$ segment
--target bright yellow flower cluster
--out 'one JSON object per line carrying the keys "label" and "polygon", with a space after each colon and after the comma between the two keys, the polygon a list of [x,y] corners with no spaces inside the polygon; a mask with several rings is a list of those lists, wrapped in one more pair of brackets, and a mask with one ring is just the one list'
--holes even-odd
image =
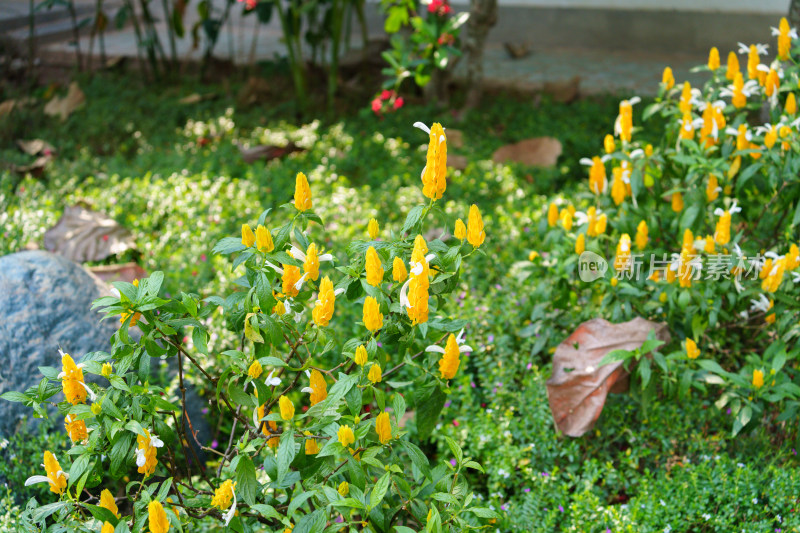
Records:
{"label": "bright yellow flower cluster", "polygon": [[217,488],[211,502],[211,506],[216,507],[221,510],[227,510],[231,505],[234,495],[236,483],[229,479],[228,479],[218,488]]}
{"label": "bright yellow flower cluster", "polygon": [[409,305],[407,309],[408,315],[414,325],[427,322],[428,316],[429,266],[426,256],[428,249],[425,240],[421,235],[417,235],[411,257],[411,263],[412,267],[410,275],[410,280],[408,294]]}

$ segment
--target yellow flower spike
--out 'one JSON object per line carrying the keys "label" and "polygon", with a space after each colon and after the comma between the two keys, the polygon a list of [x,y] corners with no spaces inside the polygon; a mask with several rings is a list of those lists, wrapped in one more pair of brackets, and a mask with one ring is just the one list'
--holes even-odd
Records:
{"label": "yellow flower spike", "polygon": [[642,219],[637,227],[637,232],[635,236],[635,242],[638,250],[640,251],[644,250],[649,239],[648,234],[648,227],[646,221]]}
{"label": "yellow flower spike", "polygon": [[354,360],[356,364],[363,367],[367,363],[368,359],[368,354],[365,347],[363,345],[359,345],[355,352]]}
{"label": "yellow flower spike", "polygon": [[749,79],[758,79],[758,65],[760,64],[760,60],[759,56],[758,49],[755,44],[751,44],[749,48],[747,66],[747,73]]}
{"label": "yellow flower spike", "polygon": [[170,525],[165,511],[161,503],[156,500],[152,500],[148,505],[148,522],[150,530],[150,533],[166,533],[170,530]]}
{"label": "yellow flower spike", "polygon": [[339,442],[343,447],[347,448],[351,444],[355,442],[355,437],[352,428],[348,425],[342,425],[337,432],[337,437]]}
{"label": "yellow flower spike", "polygon": [[157,456],[157,448],[163,446],[163,442],[155,436],[151,434],[149,430],[144,430],[145,435],[137,435],[137,446],[138,448],[136,453],[138,470],[146,478],[150,476],[154,473],[158,463]]}
{"label": "yellow flower spike", "polygon": [[339,485],[337,489],[337,491],[342,497],[346,497],[349,493],[350,489],[349,488],[349,483],[346,481],[342,481]]}
{"label": "yellow flower spike", "polygon": [[553,227],[558,223],[559,213],[557,203],[551,202],[548,207],[547,219],[549,227]]}
{"label": "yellow flower spike", "polygon": [[460,364],[460,351],[456,335],[450,334],[446,343],[442,357],[439,361],[439,368],[442,379],[448,380],[453,378],[457,372]]}
{"label": "yellow flower spike", "polygon": [[408,277],[408,273],[404,262],[399,256],[395,256],[393,261],[392,272],[393,280],[401,284],[405,282]]}
{"label": "yellow flower spike", "polygon": [[256,235],[255,233],[256,240],[255,240],[258,251],[264,253],[271,253],[274,249],[274,245],[270,231],[263,225],[259,224],[256,230]]}
{"label": "yellow flower spike", "polygon": [[611,153],[615,152],[616,148],[614,136],[608,133],[604,138],[604,149],[607,154],[611,154]]}
{"label": "yellow flower spike", "polygon": [[363,314],[363,321],[366,328],[372,333],[377,331],[383,327],[383,316],[380,311],[380,307],[376,299],[371,296],[367,296],[364,301]]}
{"label": "yellow flower spike", "polygon": [[[306,455],[315,455],[319,453],[320,449],[316,439],[310,438],[305,439],[305,451]],[[306,431],[303,433],[307,436],[311,435],[311,431]]]}
{"label": "yellow flower spike", "polygon": [[731,210],[724,210],[718,215],[719,219],[716,224],[714,237],[717,244],[723,246],[730,242]]}
{"label": "yellow flower spike", "polygon": [[400,303],[407,308],[407,313],[414,326],[428,321],[429,301],[429,278],[430,274],[429,263],[430,256],[426,256],[428,249],[425,240],[420,234],[416,236],[410,260],[410,278],[400,291]]}
{"label": "yellow flower spike", "polygon": [[692,104],[691,100],[692,96],[691,89],[691,85],[687,80],[683,83],[679,105],[679,109],[682,115],[685,115],[690,112],[692,108]]}
{"label": "yellow flower spike", "polygon": [[675,82],[672,69],[668,66],[664,68],[662,75],[662,84],[666,90],[670,90],[674,86]]}
{"label": "yellow flower spike", "polygon": [[597,219],[594,230],[596,235],[600,235],[605,233],[607,225],[607,215],[603,212]]}
{"label": "yellow flower spike", "polygon": [[482,219],[479,209],[475,204],[472,204],[469,210],[467,228],[467,240],[473,247],[477,248],[481,246],[485,239],[484,225]]}
{"label": "yellow flower spike", "polygon": [[428,199],[437,200],[441,198],[446,189],[446,172],[447,150],[446,138],[444,130],[440,123],[434,123],[429,130],[419,123],[414,124],[422,129],[429,131],[429,143],[426,160],[426,165],[422,172],[421,178],[423,185],[423,193]]}
{"label": "yellow flower spike", "polygon": [[289,398],[282,394],[279,399],[279,406],[281,418],[285,421],[291,420],[294,416],[295,412],[295,408],[292,402]]}
{"label": "yellow flower spike", "polygon": [[767,149],[771,149],[777,141],[778,131],[773,126],[770,130],[765,133],[764,138],[764,145]]}
{"label": "yellow flower spike", "polygon": [[[768,314],[765,315],[765,322],[768,324],[774,324],[776,320],[776,316],[775,312],[769,313],[769,310],[773,308],[774,306],[774,300],[770,299],[769,304],[767,310]],[[774,369],[770,372],[774,374]]]}
{"label": "yellow flower spike", "polygon": [[614,266],[615,270],[620,271],[625,270],[630,268],[631,264],[630,257],[631,259],[631,240],[629,235],[626,233],[621,235],[617,245]]}
{"label": "yellow flower spike", "polygon": [[300,267],[293,265],[282,265],[284,270],[282,276],[282,291],[287,297],[291,298],[297,296],[299,293],[299,289],[296,285],[300,280],[302,276],[300,271]]}
{"label": "yellow flower spike", "polygon": [[611,190],[611,195],[614,202],[618,206],[624,201],[627,191],[622,176],[622,170],[619,166],[613,169],[613,178]]}
{"label": "yellow flower spike", "polygon": [[652,145],[648,143],[645,147],[644,151],[646,156],[646,157],[650,157],[653,155],[654,149]]}
{"label": "yellow flower spike", "polygon": [[605,165],[600,157],[596,156],[591,159],[592,163],[589,172],[589,182],[590,190],[595,194],[600,194],[604,192],[606,188],[606,170]]}
{"label": "yellow flower spike", "polygon": [[103,525],[101,529],[101,533],[114,533],[115,529],[115,528],[111,523],[106,521]]}
{"label": "yellow flower spike", "polygon": [[65,418],[65,428],[69,437],[73,443],[80,442],[88,438],[88,431],[84,420],[75,420],[73,414],[68,414]]}
{"label": "yellow flower spike", "polygon": [[119,512],[113,496],[108,489],[104,489],[101,493],[100,498],[100,507],[104,508],[111,512],[116,518],[120,518],[121,516]]}
{"label": "yellow flower spike", "polygon": [[303,264],[303,268],[309,279],[316,281],[319,279],[319,254],[317,246],[315,243],[310,243],[306,252],[306,257]]}
{"label": "yellow flower spike", "polygon": [[765,93],[767,97],[770,97],[777,93],[780,86],[780,79],[778,73],[772,67],[767,74],[764,86],[765,86]]}
{"label": "yellow flower spike", "polygon": [[303,212],[312,208],[313,206],[310,188],[306,175],[300,171],[296,176],[296,180],[294,198],[294,206],[298,211]]}
{"label": "yellow flower spike", "polygon": [[729,168],[727,175],[728,178],[731,179],[737,174],[740,168],[741,164],[741,156],[737,156],[732,163]]}
{"label": "yellow flower spike", "polygon": [[612,287],[616,287],[618,284],[618,278],[616,277],[612,277],[610,281],[610,283]]}
{"label": "yellow flower spike", "polygon": [[586,234],[582,233],[578,235],[578,236],[575,243],[575,252],[577,255],[581,255],[585,250],[585,235]]}
{"label": "yellow flower spike", "polygon": [[735,52],[731,51],[728,56],[727,62],[726,77],[728,80],[733,81],[740,72],[740,67],[738,57]]}
{"label": "yellow flower spike", "polygon": [[376,363],[370,367],[368,374],[368,378],[373,385],[381,381],[382,377],[381,367]]}
{"label": "yellow flower spike", "polygon": [[661,292],[659,296],[659,300],[662,304],[667,302],[668,297],[666,293],[665,292]]}
{"label": "yellow flower spike", "polygon": [[273,305],[273,312],[279,316],[283,316],[286,312],[286,308],[284,302],[280,300],[279,299],[274,307]]}
{"label": "yellow flower spike", "polygon": [[707,202],[712,202],[718,198],[720,189],[717,177],[713,174],[710,174],[707,183],[706,190]]}
{"label": "yellow flower spike", "polygon": [[720,66],[720,58],[718,49],[715,46],[710,49],[708,60],[708,66],[711,71],[716,71]]}
{"label": "yellow flower spike", "polygon": [[326,399],[328,394],[327,391],[327,384],[321,372],[315,369],[310,372],[310,399],[311,407]]}
{"label": "yellow flower spike", "polygon": [[62,470],[60,464],[52,453],[48,451],[45,451],[43,461],[49,482],[50,486],[50,491],[57,494],[63,493],[67,485],[67,480],[65,474]]}
{"label": "yellow flower spike", "polygon": [[[780,60],[784,61],[789,59],[791,48],[791,28],[786,18],[784,16],[780,21],[778,29],[777,43],[778,57]],[[774,35],[774,28],[773,33]]]}
{"label": "yellow flower spike", "polygon": [[256,379],[262,374],[263,370],[262,366],[258,360],[254,360],[252,364],[249,367],[247,373],[248,376],[254,379]]}
{"label": "yellow flower spike", "polygon": [[595,206],[590,206],[587,210],[586,215],[587,231],[587,235],[591,237],[598,236],[595,232],[595,228],[597,220],[597,212]]}
{"label": "yellow flower spike", "polygon": [[73,405],[86,402],[87,391],[83,375],[82,367],[76,364],[69,354],[62,353],[62,388],[67,401]]}
{"label": "yellow flower spike", "polygon": [[102,365],[101,375],[105,376],[104,377],[108,378],[112,375],[113,371],[113,367],[111,363],[107,362]]}
{"label": "yellow flower spike", "polygon": [[255,242],[255,235],[252,230],[248,224],[243,224],[241,228],[242,239],[241,240],[242,244],[247,247],[252,247]]}
{"label": "yellow flower spike", "polygon": [[744,92],[744,80],[741,71],[735,75],[733,83],[733,90],[732,103],[734,107],[738,109],[742,108],[746,105],[747,101],[747,97]]}
{"label": "yellow flower spike", "polygon": [[632,126],[632,100],[622,100],[619,105],[619,114],[617,120],[619,137],[621,142],[631,142]]}
{"label": "yellow flower spike", "polygon": [[[794,115],[797,111],[797,104],[795,94],[792,92],[790,92],[787,97],[784,106],[784,112],[789,115]],[[781,131],[781,138],[786,136]]]}
{"label": "yellow flower spike", "polygon": [[233,500],[236,483],[229,479],[222,484],[219,488],[215,489],[215,494],[211,501],[211,506],[217,508],[222,511],[229,509]]}
{"label": "yellow flower spike", "polygon": [[386,412],[381,412],[376,418],[375,426],[378,437],[381,444],[385,444],[392,439],[391,424],[389,414]]}
{"label": "yellow flower spike", "polygon": [[565,208],[561,210],[559,218],[562,226],[566,231],[570,231],[573,225],[573,217],[569,210]]}
{"label": "yellow flower spike", "polygon": [[753,371],[752,384],[754,388],[758,389],[762,387],[764,383],[764,374],[762,370],[758,369]]}
{"label": "yellow flower spike", "polygon": [[536,251],[531,251],[528,256],[528,259],[531,263],[532,262],[537,258],[538,258],[540,254]]}
{"label": "yellow flower spike", "polygon": [[685,349],[688,359],[696,359],[700,356],[700,351],[696,344],[694,340],[688,337],[685,342]]}
{"label": "yellow flower spike", "polygon": [[677,213],[682,211],[684,206],[683,198],[680,192],[677,191],[672,194],[671,199],[671,207],[673,211]]}
{"label": "yellow flower spike", "polygon": [[467,230],[463,220],[459,218],[455,223],[454,234],[455,238],[462,241],[466,238],[467,234]]}
{"label": "yellow flower spike", "polygon": [[379,224],[375,218],[371,218],[368,224],[368,233],[372,241],[378,238],[379,232]]}
{"label": "yellow flower spike", "polygon": [[681,251],[685,250],[690,252],[693,250],[694,240],[695,240],[691,229],[687,228],[684,232],[682,242]]}
{"label": "yellow flower spike", "polygon": [[384,270],[382,267],[381,260],[377,252],[374,247],[370,246],[367,250],[366,255],[366,262],[365,266],[366,272],[366,279],[368,284],[374,287],[379,286],[382,282],[384,274]]}
{"label": "yellow flower spike", "polygon": [[318,298],[312,311],[312,318],[315,324],[321,327],[328,326],[334,312],[336,294],[332,283],[328,276],[325,276],[320,284]]}
{"label": "yellow flower spike", "polygon": [[695,133],[693,122],[693,118],[690,112],[685,112],[680,122],[680,130],[679,135],[680,139],[690,140],[694,139]]}

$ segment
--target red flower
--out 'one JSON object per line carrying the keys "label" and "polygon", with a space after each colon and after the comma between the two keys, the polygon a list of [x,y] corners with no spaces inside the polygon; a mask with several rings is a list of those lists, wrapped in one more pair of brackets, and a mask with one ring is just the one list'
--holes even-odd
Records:
{"label": "red flower", "polygon": [[245,5],[245,9],[249,11],[255,8],[258,0],[237,0],[240,2],[244,1]]}
{"label": "red flower", "polygon": [[431,13],[435,13],[443,3],[443,0],[432,0],[430,4],[428,6],[428,12]]}
{"label": "red flower", "polygon": [[385,90],[381,91],[380,100],[386,100],[390,99],[393,93],[393,91]]}
{"label": "red flower", "polygon": [[371,106],[372,110],[375,114],[379,114],[382,108],[382,104],[381,99],[377,98],[372,101]]}
{"label": "red flower", "polygon": [[394,110],[400,109],[403,106],[404,102],[403,98],[402,97],[398,97],[394,102],[393,106]]}

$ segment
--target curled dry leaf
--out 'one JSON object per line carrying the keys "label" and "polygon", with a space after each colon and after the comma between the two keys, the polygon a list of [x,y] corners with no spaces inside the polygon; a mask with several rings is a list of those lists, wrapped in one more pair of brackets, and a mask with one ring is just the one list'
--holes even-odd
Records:
{"label": "curled dry leaf", "polygon": [[53,228],[48,229],[44,237],[45,248],[50,251],[66,257],[76,262],[99,261],[111,255],[119,254],[135,246],[130,232],[107,215],[87,209],[79,205],[66,207],[62,216]]}
{"label": "curled dry leaf", "polygon": [[85,101],[85,95],[76,82],[71,82],[67,94],[63,97],[55,96],[44,106],[44,113],[49,116],[59,116],[63,122],[76,109],[82,105]]}
{"label": "curled dry leaf", "polygon": [[583,323],[565,340],[557,347],[553,360],[553,373],[546,383],[550,407],[557,427],[565,435],[578,437],[590,430],[601,414],[608,392],[623,392],[627,389],[629,373],[623,368],[621,360],[599,367],[599,363],[611,350],[633,350],[638,348],[646,341],[650,331],[654,330],[656,339],[668,342],[670,337],[665,324],[651,322],[640,317],[621,324],[613,324],[601,318],[593,319]]}
{"label": "curled dry leaf", "polygon": [[55,153],[55,149],[49,142],[39,139],[34,139],[32,140],[17,140],[16,143],[19,149],[26,154],[34,156],[41,154],[45,156],[50,156]]}

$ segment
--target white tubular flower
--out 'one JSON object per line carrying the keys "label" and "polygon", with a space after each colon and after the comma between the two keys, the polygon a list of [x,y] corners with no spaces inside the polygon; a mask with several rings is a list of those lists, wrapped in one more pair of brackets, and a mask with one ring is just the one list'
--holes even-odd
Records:
{"label": "white tubular flower", "polygon": [[637,148],[629,153],[628,155],[631,160],[635,159],[640,158],[644,156],[644,150],[640,148]]}
{"label": "white tubular flower", "polygon": [[770,303],[767,297],[761,292],[758,299],[750,299],[751,303],[750,312],[754,312],[758,311],[766,313],[770,308]]}
{"label": "white tubular flower", "polygon": [[269,261],[265,259],[264,264],[269,267],[279,274],[283,274],[283,269],[275,265]]}
{"label": "white tubular flower", "polygon": [[791,272],[792,277],[792,281],[795,285],[796,284],[800,283],[800,272],[798,272],[794,271],[796,272]]}
{"label": "white tubular flower", "polygon": [[278,377],[273,377],[275,370],[273,369],[268,375],[265,381],[265,385],[270,386],[280,386],[282,380]]}
{"label": "white tubular flower", "polygon": [[422,122],[418,121],[413,124],[413,127],[415,127],[421,130],[430,135],[430,128]]}
{"label": "white tubular flower", "polygon": [[[464,329],[462,329],[456,337],[456,341],[458,345],[460,353],[473,352],[474,350],[470,346],[463,344],[465,342],[464,335]],[[446,350],[442,347],[434,344],[429,346],[424,350],[427,352],[434,352],[444,354]]]}
{"label": "white tubular flower", "polygon": [[[790,28],[789,35],[790,39],[798,39],[798,34],[796,29],[794,28]],[[775,27],[770,27],[772,36],[779,36],[781,33],[780,29]]]}
{"label": "white tubular flower", "polygon": [[[758,43],[753,46],[755,46],[759,55],[767,55],[769,46],[768,44]],[[751,47],[741,42],[738,42],[739,48],[739,54],[749,54],[749,53]]]}
{"label": "white tubular flower", "polygon": [[[590,166],[591,167],[594,163],[592,159],[584,157],[579,160],[579,163],[586,166]],[[604,163],[613,158],[610,154],[604,154],[604,155],[600,157],[601,161]],[[557,200],[556,203],[560,203]]]}
{"label": "white tubular flower", "polygon": [[234,516],[236,512],[237,499],[236,498],[235,490],[232,491],[233,499],[232,504],[228,511],[222,516],[225,521],[226,528]]}

